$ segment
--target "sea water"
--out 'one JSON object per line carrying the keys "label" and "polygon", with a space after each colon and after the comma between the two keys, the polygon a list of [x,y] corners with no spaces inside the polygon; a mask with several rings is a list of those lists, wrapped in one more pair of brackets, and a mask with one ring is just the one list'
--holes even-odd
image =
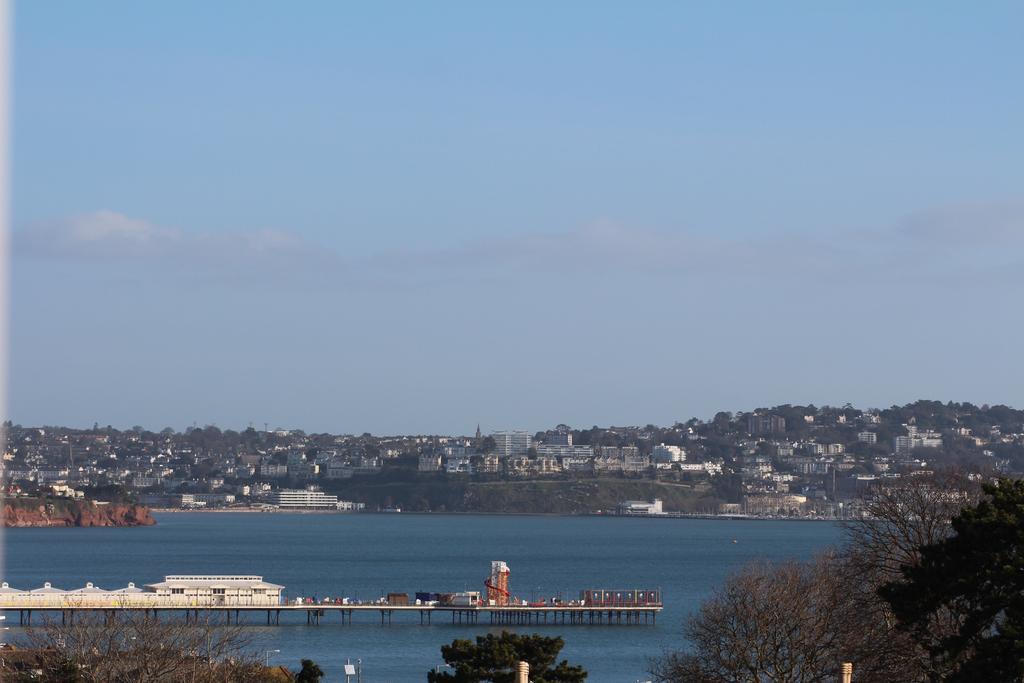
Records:
{"label": "sea water", "polygon": [[[481,591],[493,559],[509,563],[511,592],[522,599],[577,598],[580,588],[661,589],[665,606],[655,625],[542,625],[503,627],[521,632],[560,636],[566,641],[562,656],[585,667],[595,683],[647,680],[648,661],[665,650],[685,648],[682,631],[685,620],[728,574],[750,561],[804,559],[841,542],[841,529],[828,522],[712,520],[653,518],[474,515],[328,514],[178,512],[155,514],[157,526],[134,528],[8,529],[5,533],[5,582],[22,589],[37,587],[48,581],[60,588],[79,588],[89,581],[106,589],[154,582],[169,574],[254,574],[285,586],[286,596],[347,597],[369,601],[389,592],[428,592]],[[282,616],[280,625],[267,627],[264,612],[249,614],[254,649],[262,658],[268,651],[272,662],[296,668],[300,658],[312,658],[326,671],[328,681],[343,681],[342,664],[360,659],[366,683],[424,681],[428,670],[441,663],[440,645],[494,630],[484,615],[476,625],[453,625],[447,615],[435,614],[431,625],[422,627],[417,614],[395,614],[391,624],[382,627],[377,613],[356,614],[353,625],[342,625],[340,614],[327,613],[319,625],[307,625],[304,613]],[[15,640],[19,630],[14,622],[6,639]]]}

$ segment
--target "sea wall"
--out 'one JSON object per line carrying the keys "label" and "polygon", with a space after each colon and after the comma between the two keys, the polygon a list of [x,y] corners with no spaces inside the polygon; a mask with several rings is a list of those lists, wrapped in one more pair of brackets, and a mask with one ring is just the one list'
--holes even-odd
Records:
{"label": "sea wall", "polygon": [[118,527],[147,526],[155,524],[148,507],[129,503],[112,503],[99,505],[93,501],[19,498],[5,500],[3,510],[3,527]]}

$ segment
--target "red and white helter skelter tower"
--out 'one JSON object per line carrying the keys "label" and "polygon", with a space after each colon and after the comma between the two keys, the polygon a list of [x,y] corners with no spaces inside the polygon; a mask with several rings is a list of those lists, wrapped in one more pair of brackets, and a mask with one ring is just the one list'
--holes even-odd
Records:
{"label": "red and white helter skelter tower", "polygon": [[492,561],[491,566],[491,572],[488,578],[484,582],[487,589],[487,596],[488,604],[499,606],[507,606],[509,603],[510,594],[508,590],[510,570],[507,564],[503,561]]}

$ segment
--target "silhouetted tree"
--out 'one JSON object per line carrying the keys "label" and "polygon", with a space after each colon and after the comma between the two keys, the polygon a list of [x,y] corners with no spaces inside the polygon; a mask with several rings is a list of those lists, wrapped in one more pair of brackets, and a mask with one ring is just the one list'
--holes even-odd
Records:
{"label": "silhouetted tree", "polygon": [[468,640],[457,640],[441,648],[442,658],[453,668],[453,672],[429,671],[427,683],[511,683],[515,680],[517,663],[522,660],[530,664],[530,680],[534,683],[582,683],[588,674],[580,667],[569,665],[567,661],[555,662],[564,644],[561,638],[503,632],[499,635],[489,634],[477,637],[475,643]]}
{"label": "silhouetted tree", "polygon": [[324,674],[321,668],[313,661],[309,659],[303,659],[301,662],[301,668],[295,678],[295,683],[319,683]]}
{"label": "silhouetted tree", "polygon": [[841,661],[856,661],[861,680],[911,680],[900,652],[889,640],[889,630],[866,614],[849,597],[852,585],[860,579],[848,571],[840,556],[826,554],[811,563],[762,564],[750,565],[728,579],[688,622],[684,632],[692,648],[685,652],[670,652],[652,662],[651,673],[661,683],[762,683],[770,680],[791,683],[815,683],[836,680]]}
{"label": "silhouetted tree", "polygon": [[[1005,480],[983,488],[989,499],[964,510],[952,520],[953,535],[920,548],[920,561],[902,566],[902,578],[885,585],[880,592],[891,606],[901,625],[926,647],[934,659],[949,664],[949,672],[941,678],[950,681],[1018,681],[1024,679],[1024,482]],[[934,637],[936,630],[943,635],[939,640]]]}

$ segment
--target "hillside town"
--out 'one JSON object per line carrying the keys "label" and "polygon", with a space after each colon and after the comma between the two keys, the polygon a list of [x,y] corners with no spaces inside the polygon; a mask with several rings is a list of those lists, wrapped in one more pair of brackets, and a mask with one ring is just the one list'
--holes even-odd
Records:
{"label": "hillside town", "polygon": [[720,411],[710,420],[693,419],[666,427],[648,426],[573,428],[564,424],[536,433],[502,429],[483,433],[478,425],[471,436],[394,436],[311,434],[296,429],[229,430],[211,426],[151,431],[138,427],[122,430],[96,425],[89,429],[8,425],[8,445],[3,457],[3,481],[8,496],[123,497],[157,508],[320,509],[346,511],[488,511],[487,498],[461,510],[459,500],[438,504],[437,494],[405,495],[414,487],[435,491],[473,484],[496,486],[501,483],[650,483],[683,493],[680,497],[648,504],[624,500],[615,506],[573,508],[585,512],[724,514],[843,517],[872,484],[954,468],[979,477],[1024,472],[1024,411],[1002,406],[920,401],[882,410],[785,405],[734,414]]}

